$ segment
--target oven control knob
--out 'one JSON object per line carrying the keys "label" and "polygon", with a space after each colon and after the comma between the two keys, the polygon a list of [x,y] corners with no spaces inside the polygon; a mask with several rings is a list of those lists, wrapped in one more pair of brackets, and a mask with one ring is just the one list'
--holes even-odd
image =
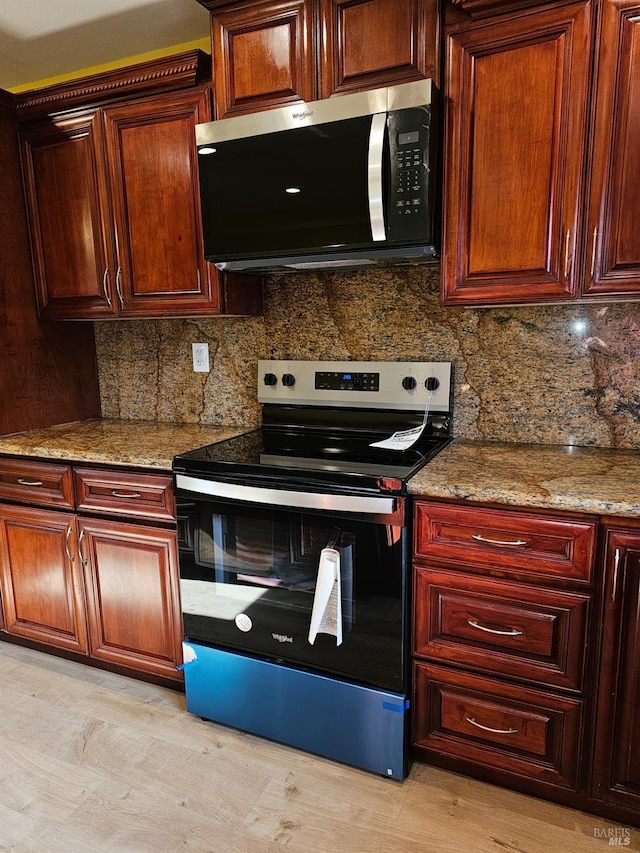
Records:
{"label": "oven control knob", "polygon": [[295,383],[295,376],[289,373],[285,373],[282,377],[282,384],[286,387],[292,387]]}
{"label": "oven control knob", "polygon": [[272,373],[265,373],[263,381],[266,386],[273,386],[277,384],[277,378],[276,374]]}
{"label": "oven control knob", "polygon": [[411,376],[407,376],[402,379],[402,386],[404,390],[410,391],[415,389],[417,385],[417,380]]}
{"label": "oven control knob", "polygon": [[428,377],[425,381],[425,388],[430,391],[434,391],[438,389],[440,385],[440,380],[436,377]]}

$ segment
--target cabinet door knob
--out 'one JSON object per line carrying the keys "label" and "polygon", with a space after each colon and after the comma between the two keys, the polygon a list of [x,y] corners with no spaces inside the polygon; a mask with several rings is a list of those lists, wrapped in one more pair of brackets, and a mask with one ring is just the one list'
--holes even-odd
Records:
{"label": "cabinet door knob", "polygon": [[498,734],[513,734],[518,732],[518,729],[513,728],[507,729],[498,729],[485,726],[477,722],[474,718],[466,717],[466,721],[475,726],[485,731]]}
{"label": "cabinet door knob", "polygon": [[519,546],[524,546],[528,543],[524,540],[515,540],[511,541],[495,540],[488,538],[486,538],[479,534],[472,534],[472,538],[477,541],[493,545],[502,546],[508,546],[512,547]]}
{"label": "cabinet door knob", "polygon": [[475,620],[467,620],[467,624],[476,629],[489,633],[498,635],[509,636],[518,636],[523,634],[523,632],[518,630],[499,630],[486,627],[480,624]]}

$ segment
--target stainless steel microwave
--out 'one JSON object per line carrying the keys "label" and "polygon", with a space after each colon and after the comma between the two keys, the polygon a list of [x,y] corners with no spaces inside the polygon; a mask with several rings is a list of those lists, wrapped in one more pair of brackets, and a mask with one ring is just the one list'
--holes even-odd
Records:
{"label": "stainless steel microwave", "polygon": [[437,91],[430,79],[333,98],[198,125],[196,131],[205,256],[221,269],[256,272],[365,267],[424,261],[437,256],[439,227]]}

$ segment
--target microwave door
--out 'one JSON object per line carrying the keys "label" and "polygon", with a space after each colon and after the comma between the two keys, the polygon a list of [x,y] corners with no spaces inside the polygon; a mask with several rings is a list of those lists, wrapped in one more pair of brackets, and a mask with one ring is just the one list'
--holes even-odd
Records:
{"label": "microwave door", "polygon": [[384,242],[384,158],[387,144],[384,113],[215,143],[215,153],[199,157],[203,225],[206,257],[216,263],[251,257],[269,257],[335,250],[339,248],[368,248]]}

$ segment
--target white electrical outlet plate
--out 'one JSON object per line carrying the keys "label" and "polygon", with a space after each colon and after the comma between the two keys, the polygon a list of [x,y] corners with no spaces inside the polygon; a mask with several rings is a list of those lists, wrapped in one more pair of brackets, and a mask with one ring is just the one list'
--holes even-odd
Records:
{"label": "white electrical outlet plate", "polygon": [[193,367],[194,372],[210,372],[209,351],[209,347],[207,343],[192,343]]}

